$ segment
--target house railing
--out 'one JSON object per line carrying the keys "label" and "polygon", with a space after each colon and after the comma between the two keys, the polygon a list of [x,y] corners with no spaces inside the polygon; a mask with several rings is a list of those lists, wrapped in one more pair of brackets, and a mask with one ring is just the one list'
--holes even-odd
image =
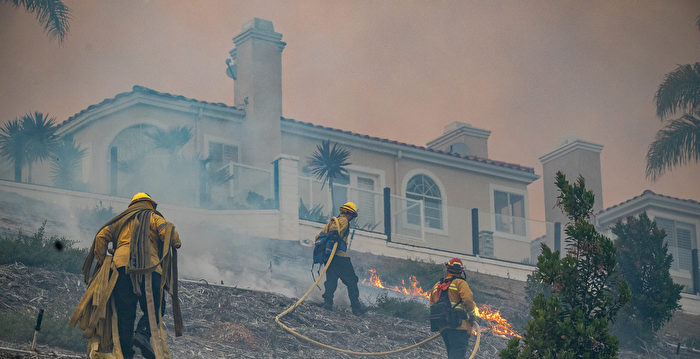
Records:
{"label": "house railing", "polygon": [[344,184],[334,184],[335,202],[333,204],[328,183],[324,184],[315,178],[299,176],[299,218],[320,223],[327,223],[330,217],[339,215],[339,207],[347,201],[353,201],[358,207],[358,217],[352,224],[353,228],[370,232],[385,233],[384,218],[383,193],[368,189],[364,189]]}
{"label": "house railing", "polygon": [[259,168],[234,162],[229,162],[216,170],[217,175],[220,180],[218,185],[212,186],[210,202],[213,207],[220,207],[228,209],[272,209],[276,207],[274,198],[275,194],[273,174],[272,169]]}

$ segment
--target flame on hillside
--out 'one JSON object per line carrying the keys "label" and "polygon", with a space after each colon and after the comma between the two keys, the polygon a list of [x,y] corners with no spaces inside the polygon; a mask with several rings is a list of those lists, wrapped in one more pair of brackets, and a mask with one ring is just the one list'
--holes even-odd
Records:
{"label": "flame on hillside", "polygon": [[372,286],[383,289],[390,290],[401,293],[411,296],[419,296],[428,299],[430,294],[426,292],[419,286],[419,283],[415,276],[409,276],[409,281],[410,285],[407,287],[405,282],[403,279],[402,282],[401,287],[395,285],[393,288],[385,286],[381,281],[381,280],[375,269],[369,269],[370,274],[370,278],[363,279],[361,283],[365,285]]}
{"label": "flame on hillside", "polygon": [[[370,274],[370,278],[365,278],[360,282],[364,285],[375,287],[400,293],[408,296],[421,297],[428,300],[431,294],[423,290],[415,276],[409,276],[409,283],[408,287],[403,279],[400,287],[397,285],[392,287],[383,283],[380,278],[375,269],[369,269]],[[493,311],[488,305],[483,305],[474,309],[477,317],[489,322],[491,325],[490,331],[495,335],[505,338],[509,336],[521,337],[517,332],[512,329],[512,325],[500,315],[500,310]]]}

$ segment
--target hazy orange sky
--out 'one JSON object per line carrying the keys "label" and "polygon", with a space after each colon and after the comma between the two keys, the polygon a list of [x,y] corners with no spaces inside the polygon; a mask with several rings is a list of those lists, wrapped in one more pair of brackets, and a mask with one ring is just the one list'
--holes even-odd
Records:
{"label": "hazy orange sky", "polygon": [[[72,11],[71,29],[63,45],[48,38],[31,15],[0,2],[0,123],[34,110],[48,112],[60,122],[90,105],[131,89],[136,84],[161,91],[213,102],[233,103],[233,81],[225,75],[225,60],[233,47],[232,38],[246,21],[254,17],[270,19],[287,44],[283,54],[283,115],[298,120],[421,145],[440,135],[445,124],[459,120],[490,131],[489,158],[532,167],[541,175],[538,157],[553,150],[566,136],[575,136],[601,144],[604,208],[641,194],[646,188],[670,196],[700,200],[700,164],[674,170],[653,183],[644,178],[645,152],[662,124],[655,116],[653,96],[664,75],[680,64],[700,62],[700,32],[694,24],[700,12],[700,0],[651,1],[627,0],[603,1],[230,1],[65,1]],[[529,185],[531,216],[543,220],[542,179]]]}

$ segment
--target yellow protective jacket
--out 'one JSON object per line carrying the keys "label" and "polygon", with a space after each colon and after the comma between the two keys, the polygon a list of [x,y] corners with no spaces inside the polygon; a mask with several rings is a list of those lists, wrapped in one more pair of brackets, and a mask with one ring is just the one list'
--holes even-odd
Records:
{"label": "yellow protective jacket", "polygon": [[[321,232],[317,234],[316,238],[323,233],[330,233],[336,231],[338,233],[340,240],[344,241],[347,247],[349,247],[349,241],[348,237],[349,231],[349,223],[346,217],[341,215],[341,216],[336,217],[340,228],[335,228],[337,227],[334,220],[332,219],[326,224]],[[335,255],[339,257],[349,257],[349,255],[344,251],[337,249]]]}
{"label": "yellow protective jacket", "polygon": [[[473,294],[469,286],[466,281],[452,274],[448,274],[444,279],[455,277],[450,284],[447,292],[451,305],[454,306],[458,303],[460,299],[463,301],[454,308],[463,310],[467,313],[471,313],[475,309],[475,304],[473,300]],[[430,295],[430,306],[434,305],[439,300],[438,292],[438,288],[441,282],[437,282],[432,288]],[[472,329],[471,325],[465,320],[463,320],[460,326],[455,329],[466,330],[471,333]],[[442,293],[443,296],[446,293]]]}
{"label": "yellow protective jacket", "polygon": [[[89,358],[124,359],[120,350],[115,304],[112,295],[119,273],[116,269],[125,266],[133,269],[130,280],[144,280],[145,293],[152,336],[151,341],[157,359],[169,359],[162,320],[155,319],[163,313],[154,311],[154,292],[151,285],[151,272],[158,271],[162,276],[160,290],[161,296],[166,288],[172,297],[172,307],[176,336],[181,336],[183,331],[182,318],[178,294],[177,249],[182,245],[172,223],[165,221],[150,202],[142,201],[131,205],[124,211],[109,221],[97,234],[82,268],[85,281],[88,285],[70,320],[71,326],[79,325],[88,341]],[[132,239],[141,244],[132,257],[133,263],[129,264],[130,250]],[[114,256],[106,256],[107,246],[111,241],[116,248]],[[140,251],[149,251],[148,257],[139,257]],[[93,262],[96,258],[98,265],[93,269]],[[137,224],[140,220],[144,225]],[[116,263],[118,257],[121,263]]]}
{"label": "yellow protective jacket", "polygon": [[[135,221],[131,220],[124,225],[119,233],[114,233],[116,223],[101,228],[95,238],[94,249],[94,256],[98,263],[102,263],[105,259],[108,243],[116,238],[116,248],[113,255],[113,262],[117,268],[127,266],[129,259],[132,234],[136,225]],[[161,215],[154,211],[151,216],[148,235],[150,244],[150,266],[157,265],[160,259],[158,247],[163,241],[166,230],[166,221]],[[178,232],[173,228],[172,241],[173,248],[181,248],[181,243]],[[147,201],[140,201],[129,207],[142,206],[148,208],[153,209],[153,205]],[[162,267],[158,265],[155,270],[157,273],[162,274]]]}

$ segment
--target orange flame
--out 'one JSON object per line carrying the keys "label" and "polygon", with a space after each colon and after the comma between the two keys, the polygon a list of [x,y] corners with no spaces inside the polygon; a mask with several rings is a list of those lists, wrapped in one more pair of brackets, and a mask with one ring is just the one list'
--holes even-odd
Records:
{"label": "orange flame", "polygon": [[480,318],[488,321],[492,323],[491,328],[492,334],[500,336],[504,338],[508,336],[514,336],[518,338],[522,338],[517,332],[512,329],[512,325],[505,319],[501,317],[499,310],[494,311],[487,305],[483,305],[480,307],[475,307],[475,315]]}
{"label": "orange flame", "polygon": [[[409,276],[409,285],[408,287],[403,279],[401,286],[388,287],[381,280],[375,269],[369,269],[370,277],[362,280],[363,285],[371,286],[404,294],[404,295],[421,297],[427,299],[430,297],[429,293],[423,290],[415,276]],[[512,326],[506,319],[502,318],[498,310],[494,311],[487,305],[483,305],[474,309],[476,316],[491,323],[491,332],[495,335],[505,338],[509,336],[521,337],[516,331],[512,329]]]}

